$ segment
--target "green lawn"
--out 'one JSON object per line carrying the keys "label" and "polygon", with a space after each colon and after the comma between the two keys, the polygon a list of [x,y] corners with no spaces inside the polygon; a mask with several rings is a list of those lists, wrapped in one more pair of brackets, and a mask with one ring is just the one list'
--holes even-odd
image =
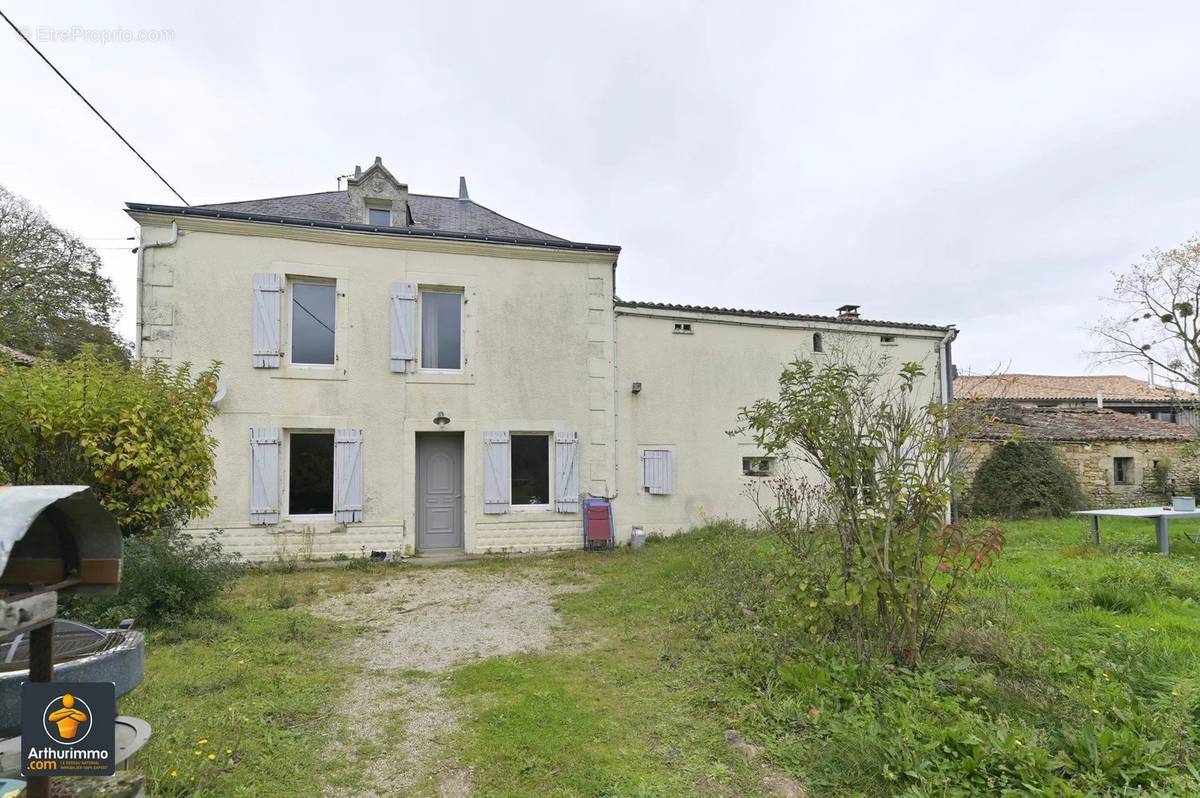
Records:
{"label": "green lawn", "polygon": [[[783,616],[759,611],[781,554],[771,539],[720,526],[632,551],[493,561],[481,567],[591,585],[556,599],[566,626],[562,645],[547,653],[494,659],[458,668],[448,676],[447,691],[468,710],[453,748],[460,763],[471,766],[477,796],[763,795],[761,772],[727,749],[722,734],[730,727],[765,749],[770,765],[802,781],[814,795],[1200,795],[1200,627],[1200,547],[1184,540],[1179,523],[1168,560],[1155,553],[1153,524],[1105,519],[1103,547],[1089,546],[1087,521],[1071,520],[1004,524],[1010,544],[998,565],[975,580],[922,671],[913,674],[884,663],[856,664],[838,644],[816,645]],[[194,625],[176,638],[152,638],[146,681],[121,708],[153,723],[155,735],[141,761],[157,795],[300,795],[319,783],[322,770],[350,783],[367,763],[327,761],[326,741],[341,734],[327,709],[354,674],[337,661],[339,642],[353,632],[307,616],[302,606],[317,595],[351,588],[395,569],[339,567],[325,571],[251,574],[224,602],[227,619]]]}

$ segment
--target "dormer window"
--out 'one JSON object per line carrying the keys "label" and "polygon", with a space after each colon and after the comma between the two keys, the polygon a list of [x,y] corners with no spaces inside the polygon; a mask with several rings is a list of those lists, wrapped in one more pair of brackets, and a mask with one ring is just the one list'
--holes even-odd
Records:
{"label": "dormer window", "polygon": [[347,178],[347,195],[354,218],[359,219],[361,223],[376,227],[406,227],[409,223],[408,192],[407,185],[401,183],[383,166],[382,159],[377,156],[373,165],[364,171],[356,166],[352,177]]}

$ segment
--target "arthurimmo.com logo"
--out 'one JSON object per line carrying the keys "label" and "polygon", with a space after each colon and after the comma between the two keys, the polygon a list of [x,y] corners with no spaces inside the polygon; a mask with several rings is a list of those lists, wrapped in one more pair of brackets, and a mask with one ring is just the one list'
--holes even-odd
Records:
{"label": "arthurimmo.com logo", "polygon": [[49,683],[25,682],[22,686],[21,728],[22,774],[26,776],[91,776],[112,775],[116,766],[115,725],[116,720],[115,689],[113,683]]}

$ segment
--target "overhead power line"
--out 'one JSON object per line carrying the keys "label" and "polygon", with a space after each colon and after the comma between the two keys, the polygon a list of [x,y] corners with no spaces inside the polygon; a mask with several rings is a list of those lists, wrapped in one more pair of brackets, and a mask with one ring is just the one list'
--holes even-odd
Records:
{"label": "overhead power line", "polygon": [[93,112],[142,162],[185,206],[189,204],[175,188],[149,162],[104,116],[29,39],[1,9],[0,16],[20,37]]}

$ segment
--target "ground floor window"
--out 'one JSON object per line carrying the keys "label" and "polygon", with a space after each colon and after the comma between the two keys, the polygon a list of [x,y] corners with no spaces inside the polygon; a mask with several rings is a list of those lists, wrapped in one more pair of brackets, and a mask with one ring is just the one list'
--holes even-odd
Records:
{"label": "ground floor window", "polygon": [[774,475],[775,467],[775,458],[771,457],[743,457],[742,461],[743,475],[753,477],[768,477]]}
{"label": "ground floor window", "polygon": [[1134,459],[1131,457],[1118,457],[1113,459],[1113,480],[1115,484],[1124,485],[1133,484],[1134,480]]}
{"label": "ground floor window", "polygon": [[327,515],[333,513],[334,459],[334,435],[330,432],[294,432],[289,435],[288,477],[288,515]]}
{"label": "ground floor window", "polygon": [[511,502],[514,507],[523,506],[547,506],[550,502],[550,436],[546,434],[515,434],[511,435]]}

